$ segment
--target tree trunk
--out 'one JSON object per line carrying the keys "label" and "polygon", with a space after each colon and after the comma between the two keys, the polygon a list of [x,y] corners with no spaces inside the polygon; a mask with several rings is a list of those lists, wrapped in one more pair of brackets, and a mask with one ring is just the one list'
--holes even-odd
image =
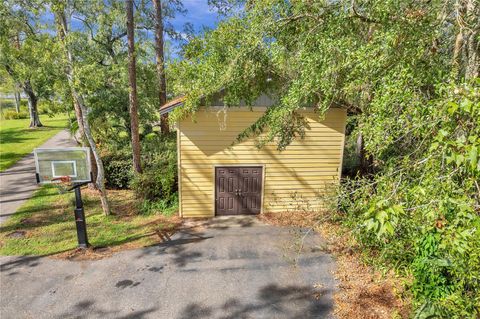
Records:
{"label": "tree trunk", "polygon": [[463,34],[462,29],[461,27],[455,39],[455,42],[453,54],[452,69],[452,73],[454,78],[457,79],[460,74],[462,66],[461,58],[461,54],[463,46]]}
{"label": "tree trunk", "polygon": [[23,87],[25,93],[27,97],[29,113],[30,117],[30,123],[29,127],[32,128],[42,127],[43,126],[39,118],[37,106],[38,104],[38,99],[34,92],[30,82],[28,79],[24,84]]}
{"label": "tree trunk", "polygon": [[94,157],[96,164],[96,187],[99,192],[101,201],[101,205],[105,215],[110,215],[110,209],[108,201],[105,187],[103,162],[101,158],[97,149],[96,144],[93,137],[88,120],[88,110],[84,103],[83,96],[77,93],[73,86],[73,82],[71,79],[73,79],[73,73],[69,80],[72,92],[75,98],[78,102],[82,112],[84,127],[84,133]]}
{"label": "tree trunk", "polygon": [[[93,152],[91,150],[90,154],[91,172],[92,181],[96,181],[98,173],[98,166]],[[93,182],[88,184],[88,188],[92,190],[98,190],[98,187],[96,183]]]}
{"label": "tree trunk", "polygon": [[366,175],[370,172],[371,166],[371,159],[366,153],[365,149],[363,136],[362,132],[359,132],[357,137],[356,146],[356,153],[359,163],[359,173],[362,175]]}
{"label": "tree trunk", "polygon": [[456,80],[466,79],[467,81],[479,77],[480,73],[480,42],[479,38],[480,32],[480,5],[478,0],[465,0],[456,2],[457,11],[456,13],[458,16],[457,21],[462,21],[462,23],[457,22],[458,32],[455,42],[453,57],[453,69],[452,71],[455,76]]}
{"label": "tree trunk", "polygon": [[[63,46],[67,64],[65,70],[68,82],[74,103],[80,109],[81,117],[77,119],[80,128],[83,125],[84,135],[94,157],[96,164],[97,175],[95,180],[100,197],[103,211],[105,215],[110,215],[110,210],[105,186],[104,175],[104,169],[102,160],[97,149],[95,141],[91,132],[90,125],[88,121],[88,109],[81,94],[77,91],[74,85],[74,81],[75,77],[73,65],[74,64],[73,57],[69,49],[66,39],[65,39],[68,33],[67,23],[64,11],[57,8],[56,17],[55,17],[61,42]],[[76,116],[80,115],[76,111]]]}
{"label": "tree trunk", "polygon": [[21,101],[21,97],[19,89],[19,85],[17,84],[15,84],[14,92],[15,104],[15,108],[17,113],[21,112],[20,111]]}
{"label": "tree trunk", "polygon": [[134,30],[133,3],[133,0],[126,0],[127,29],[128,47],[128,53],[129,63],[128,67],[129,75],[129,98],[130,112],[131,134],[131,139],[133,158],[133,167],[136,173],[142,173],[140,155],[139,125],[138,118],[138,101],[137,96],[136,73],[136,62],[135,51]]}
{"label": "tree trunk", "polygon": [[82,112],[80,107],[77,101],[74,100],[73,103],[74,108],[75,116],[77,120],[78,128],[79,141],[82,146],[85,146],[85,132],[83,120]]}
{"label": "tree trunk", "polygon": [[480,38],[479,40],[480,32],[480,5],[478,0],[468,0],[466,7],[466,19],[469,23],[468,33],[466,41],[466,49],[467,53],[466,62],[465,78],[468,80],[473,79],[479,77],[480,67]]}
{"label": "tree trunk", "polygon": [[[159,83],[159,103],[160,107],[164,105],[167,101],[166,88],[166,78],[165,74],[164,53],[163,23],[162,6],[161,0],[153,0],[155,11],[155,43],[156,61],[157,75]],[[161,132],[165,134],[169,132],[168,118],[168,114],[161,115]]]}

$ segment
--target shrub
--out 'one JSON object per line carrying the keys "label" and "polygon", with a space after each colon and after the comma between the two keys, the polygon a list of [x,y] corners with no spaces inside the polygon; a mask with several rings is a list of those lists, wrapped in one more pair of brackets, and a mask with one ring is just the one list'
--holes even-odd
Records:
{"label": "shrub", "polygon": [[39,102],[38,110],[38,114],[43,115],[53,116],[54,113],[51,111],[48,105],[44,105],[40,103]]}
{"label": "shrub", "polygon": [[153,165],[140,174],[134,177],[132,181],[132,189],[136,192],[137,197],[153,201],[160,199],[168,200],[176,195],[178,181],[176,171],[176,165],[168,165],[168,163],[157,163],[159,164]]}
{"label": "shrub", "polygon": [[12,99],[8,99],[0,98],[0,110],[3,112],[8,110],[15,109],[15,101]]}
{"label": "shrub", "polygon": [[164,200],[168,202],[172,202],[176,196],[178,183],[176,155],[176,138],[174,133],[167,136],[149,134],[148,138],[143,140],[142,148],[144,149],[142,158],[143,162],[143,174],[136,175],[133,179],[131,185],[137,196],[146,200],[153,201]]}
{"label": "shrub", "polygon": [[106,156],[102,156],[103,161],[104,165],[106,186],[109,188],[122,189],[128,188],[133,177],[132,162],[131,156],[126,156],[121,153],[118,155],[110,154]]}
{"label": "shrub", "polygon": [[27,119],[29,116],[28,112],[24,111],[20,111],[18,114],[15,110],[9,110],[3,113],[3,115],[4,119],[8,120],[13,119]]}
{"label": "shrub", "polygon": [[47,116],[52,117],[56,114],[60,113],[65,112],[65,108],[63,104],[59,103],[57,103],[47,100],[42,100],[38,102],[38,110],[39,114],[49,115]]}

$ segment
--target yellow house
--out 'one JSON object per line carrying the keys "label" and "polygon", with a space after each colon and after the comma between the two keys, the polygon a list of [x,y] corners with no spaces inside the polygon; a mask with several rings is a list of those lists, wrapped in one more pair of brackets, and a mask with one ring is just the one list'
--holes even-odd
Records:
{"label": "yellow house", "polygon": [[[312,107],[301,111],[308,123],[304,139],[297,138],[283,151],[278,151],[274,142],[261,148],[256,148],[255,137],[233,145],[238,135],[261,116],[272,103],[268,97],[262,95],[252,107],[241,106],[225,108],[220,101],[213,106],[201,108],[195,115],[176,123],[179,179],[179,208],[181,217],[209,217],[225,215],[254,214],[306,210],[320,210],[325,204],[325,193],[339,182],[341,173],[346,119],[346,110],[339,108],[330,108],[322,120]],[[181,107],[183,99],[176,99],[162,106],[161,114],[167,113],[177,107]]]}

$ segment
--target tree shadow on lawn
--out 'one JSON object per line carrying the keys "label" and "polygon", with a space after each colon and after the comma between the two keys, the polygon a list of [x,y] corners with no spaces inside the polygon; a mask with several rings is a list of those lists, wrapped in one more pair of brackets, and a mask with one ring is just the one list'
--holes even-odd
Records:
{"label": "tree shadow on lawn", "polygon": [[[10,200],[0,200],[0,204],[12,202],[27,200],[31,198],[30,196],[26,196],[26,197],[12,199]],[[38,208],[30,209],[27,211],[30,213],[35,213],[33,212],[44,210],[44,207],[40,207],[42,208]],[[42,197],[55,196],[55,194],[45,194],[47,195],[42,195]],[[16,213],[6,214],[2,214],[2,216],[9,216],[19,212],[14,212]],[[28,193],[30,191],[25,191],[25,193]],[[54,206],[54,210],[55,208],[55,207],[59,208],[57,207],[59,206]]]}
{"label": "tree shadow on lawn", "polygon": [[[73,215],[72,211],[71,216],[64,213],[58,214],[51,213],[53,214],[35,215],[38,213],[45,212],[45,208],[38,207],[15,213],[11,214],[14,216],[18,216],[17,219],[19,219],[16,223],[8,224],[5,226],[0,226],[0,234],[3,233],[7,236],[10,232],[22,230],[31,230],[37,228],[68,221],[70,219],[74,222]],[[53,206],[48,207],[53,211],[62,209],[65,207],[60,204]],[[19,214],[23,217],[22,219]]]}
{"label": "tree shadow on lawn", "polygon": [[26,144],[31,143],[33,149],[34,145],[33,146],[32,142],[38,139],[35,135],[30,133],[39,131],[44,132],[52,131],[61,129],[61,127],[51,126],[45,126],[38,128],[16,128],[0,129],[0,139],[2,146],[2,151],[0,154],[0,167],[4,167],[4,169],[8,169],[10,167],[16,162],[25,156],[32,152],[31,150],[27,151],[17,152],[11,151],[5,152],[5,148],[13,148],[17,144]]}
{"label": "tree shadow on lawn", "polygon": [[[58,128],[60,127],[45,126],[38,128],[25,128],[21,129],[15,128],[4,129],[0,130],[0,140],[4,148],[8,144],[23,144],[28,143],[31,141],[37,140],[37,138],[34,134],[30,134],[30,133],[39,131],[44,132],[51,131],[60,129]],[[0,155],[0,161],[6,161],[22,157],[30,153],[30,152],[17,153],[13,152],[2,152]]]}
{"label": "tree shadow on lawn", "polygon": [[[4,144],[17,144],[24,143],[27,141],[31,140],[35,140],[34,134],[33,136],[32,134],[30,138],[28,134],[29,133],[38,129],[31,129],[27,128],[21,129],[15,128],[11,128],[9,129],[4,129],[0,130],[0,141]],[[48,130],[48,126],[46,129],[41,129],[44,131]],[[2,158],[4,157],[4,153],[2,153]]]}
{"label": "tree shadow on lawn", "polygon": [[68,200],[60,198],[58,193],[53,192],[52,187],[48,187],[46,188],[42,188],[35,192],[33,196],[29,199],[36,202],[28,202],[13,214],[11,214],[11,219],[6,221],[0,228],[0,234],[5,234],[13,231],[24,230],[31,230],[36,228],[67,221],[72,218],[73,212],[73,206],[71,214],[66,214],[66,210],[69,208]]}
{"label": "tree shadow on lawn", "polygon": [[3,150],[0,154],[0,167],[3,167],[2,171],[7,169],[14,165],[16,162],[25,156],[26,156],[30,153],[23,153],[7,152],[3,152]]}

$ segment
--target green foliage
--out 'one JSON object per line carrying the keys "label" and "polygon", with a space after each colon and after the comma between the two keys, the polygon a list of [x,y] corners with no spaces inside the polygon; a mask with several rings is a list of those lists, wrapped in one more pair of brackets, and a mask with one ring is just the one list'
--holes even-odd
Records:
{"label": "green foliage", "polygon": [[138,197],[154,202],[159,200],[163,200],[167,203],[174,203],[177,197],[177,186],[178,182],[177,169],[176,144],[176,134],[171,134],[167,136],[162,135],[152,134],[142,142],[143,154],[142,160],[144,164],[143,173],[135,176],[132,181],[131,186]]}
{"label": "green foliage", "polygon": [[[15,110],[15,101],[12,99],[8,99],[0,98],[0,112],[2,112],[2,113],[9,110]],[[9,92],[5,90],[6,91],[0,91],[1,92]],[[1,75],[0,78],[1,80]]]}
{"label": "green foliage", "polygon": [[370,201],[368,209],[362,217],[365,221],[363,225],[365,228],[367,233],[376,235],[377,239],[387,238],[393,236],[396,228],[400,219],[404,213],[402,206],[398,205],[389,205],[388,201],[382,199],[376,202],[374,201]]}
{"label": "green foliage", "polygon": [[48,100],[40,100],[38,104],[38,110],[39,114],[43,114],[52,117],[57,114],[62,113],[63,113],[69,108],[65,108],[65,105],[62,103],[56,103],[52,101]]}
{"label": "green foliage", "polygon": [[139,208],[140,212],[145,215],[149,215],[161,213],[163,215],[168,216],[172,216],[178,212],[178,193],[176,193],[168,199],[163,199],[152,201],[148,200],[144,200],[140,203]]}
{"label": "green foliage", "polygon": [[108,188],[120,189],[124,189],[128,188],[133,177],[132,160],[131,155],[123,153],[110,153],[110,154],[102,156],[102,159],[104,164],[106,184]]}
{"label": "green foliage", "polygon": [[[142,155],[143,173],[135,176],[132,169],[132,155],[127,136],[124,142],[119,144],[111,143],[102,155],[105,167],[106,183],[108,187],[115,188],[127,188],[131,187],[135,192],[136,196],[149,202],[146,207],[155,202],[160,201],[167,204],[174,203],[177,195],[177,183],[176,134],[161,135],[157,132],[152,132],[148,134],[142,134]],[[141,211],[152,211],[148,207]]]}
{"label": "green foliage", "polygon": [[8,110],[3,113],[3,115],[2,115],[5,120],[18,119],[25,119],[29,117],[29,116],[28,112],[24,111],[20,111],[18,114],[15,110]]}
{"label": "green foliage", "polygon": [[[298,113],[299,108],[308,105],[317,107],[320,116],[330,107],[345,107],[357,112],[361,111],[370,112],[366,105],[371,105],[380,111],[376,115],[387,121],[395,135],[383,137],[388,140],[401,132],[407,119],[393,117],[396,112],[409,104],[419,106],[425,93],[416,88],[431,85],[432,74],[442,77],[442,56],[431,54],[430,47],[436,42],[440,27],[437,18],[442,7],[439,1],[427,5],[423,3],[407,3],[403,1],[376,1],[359,3],[362,12],[376,23],[366,22],[364,17],[351,13],[351,1],[338,1],[292,2],[280,0],[257,1],[243,12],[219,24],[217,28],[190,42],[184,49],[183,59],[172,65],[169,71],[175,75],[173,86],[178,94],[186,94],[187,99],[183,108],[175,110],[172,121],[196,110],[203,101],[206,105],[221,89],[226,106],[233,106],[243,99],[249,104],[262,93],[272,94],[278,102],[259,120],[240,137],[265,133],[264,142],[276,140],[280,149],[285,148],[293,138],[301,137],[305,125]],[[401,19],[390,19],[404,11],[422,15],[411,14]],[[373,121],[372,125],[383,125],[383,121]]]}
{"label": "green foliage", "polygon": [[[380,260],[387,265],[394,265],[400,271],[413,275],[414,280],[411,289],[416,303],[418,318],[426,318],[430,315],[452,318],[474,318],[479,315],[480,295],[480,196],[480,161],[478,154],[480,143],[480,82],[455,87],[444,86],[438,87],[439,97],[422,107],[422,116],[410,117],[416,128],[398,142],[404,146],[403,152],[369,149],[383,163],[376,168],[380,171],[374,177],[357,178],[344,183],[341,205],[346,224],[354,228],[358,239],[367,247],[380,256]],[[422,143],[407,143],[404,139],[421,141]]]}
{"label": "green foliage", "polygon": [[0,6],[0,66],[2,74],[8,75],[8,81],[16,84],[21,87],[27,82],[30,84],[37,98],[51,98],[54,94],[54,83],[63,78],[60,76],[61,72],[56,58],[60,53],[54,41],[54,35],[44,32],[39,32],[44,30],[39,17],[46,11],[34,2],[24,2],[22,7],[13,1],[4,1]]}

